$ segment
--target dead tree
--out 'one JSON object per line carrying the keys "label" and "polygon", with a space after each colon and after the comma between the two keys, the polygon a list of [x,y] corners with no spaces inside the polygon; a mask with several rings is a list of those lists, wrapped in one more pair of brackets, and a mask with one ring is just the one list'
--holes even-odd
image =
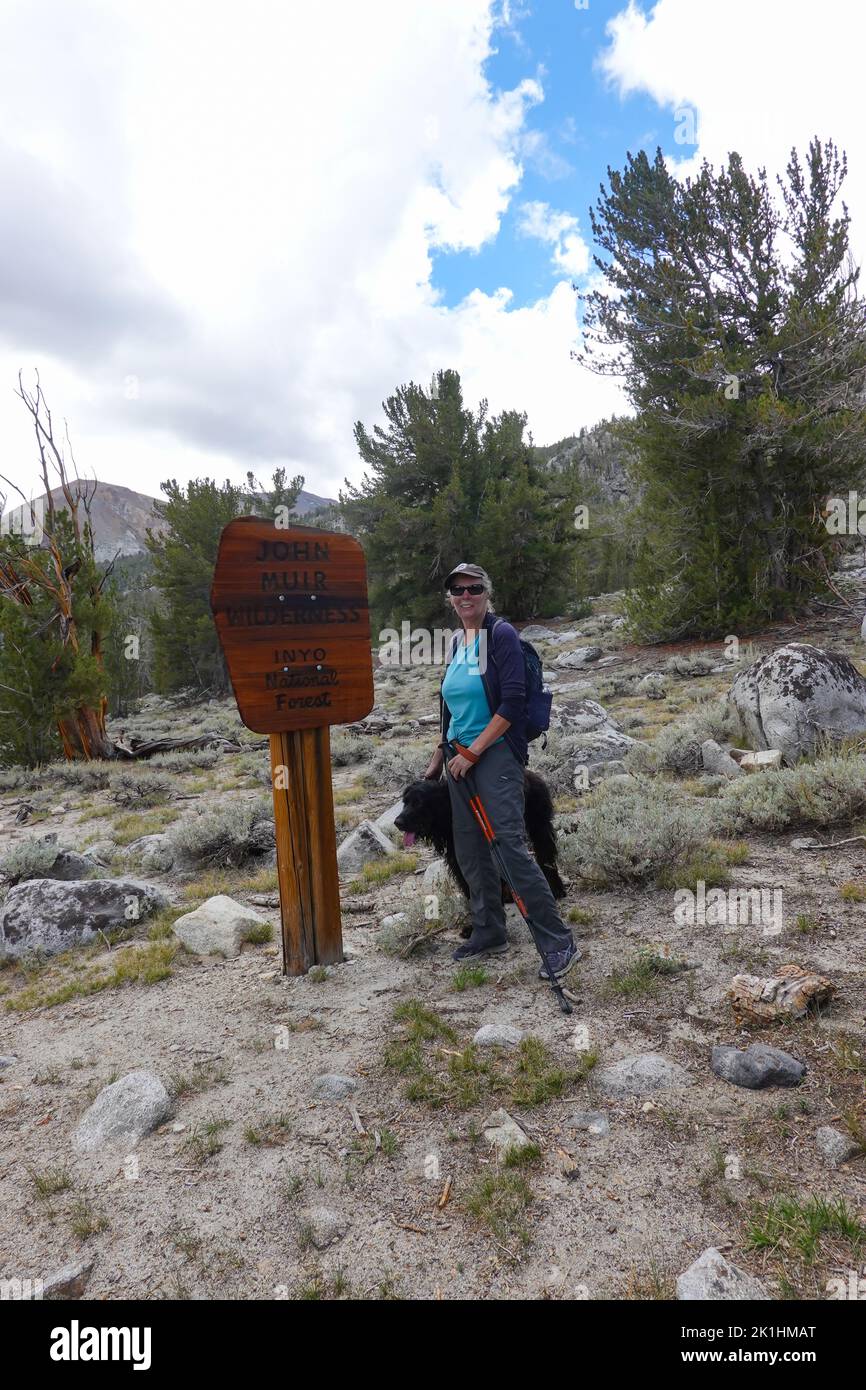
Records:
{"label": "dead tree", "polygon": [[[73,471],[70,476],[63,444],[55,438],[52,415],[44,396],[37,371],[34,391],[25,388],[20,372],[18,394],[32,417],[39,455],[44,497],[39,505],[27,499],[21,489],[0,475],[19,495],[30,516],[31,536],[42,533],[38,544],[22,545],[11,536],[0,535],[0,596],[26,610],[34,610],[34,594],[40,593],[48,602],[51,616],[42,623],[34,612],[32,640],[54,642],[58,651],[50,669],[56,672],[68,650],[76,657],[82,652],[92,657],[92,668],[103,676],[93,697],[57,714],[56,725],[66,759],[125,759],[143,757],[172,748],[199,746],[208,742],[231,743],[208,734],[191,739],[162,740],[137,747],[112,741],[105,730],[108,704],[102,645],[107,623],[106,586],[120,551],[100,574],[95,557],[91,511],[97,488],[96,479],[80,479],[66,428],[65,443]],[[50,475],[55,475],[63,503],[54,502]],[[68,515],[68,526],[59,519]],[[45,512],[38,518],[37,506]],[[0,493],[0,513],[4,500]]]}

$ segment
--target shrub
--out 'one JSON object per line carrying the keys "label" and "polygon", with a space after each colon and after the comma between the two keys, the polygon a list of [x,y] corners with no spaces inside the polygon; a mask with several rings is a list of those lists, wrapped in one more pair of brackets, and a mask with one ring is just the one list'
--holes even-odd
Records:
{"label": "shrub", "polygon": [[169,776],[149,771],[125,771],[111,775],[111,790],[113,799],[118,805],[134,809],[155,806],[170,799],[172,791],[172,782]]}
{"label": "shrub", "polygon": [[361,782],[385,790],[398,792],[409,783],[420,777],[428,764],[434,750],[435,738],[423,742],[403,743],[386,742],[373,747],[368,766],[361,773]]}
{"label": "shrub", "polygon": [[641,681],[638,693],[648,699],[664,699],[669,687],[665,675],[659,672],[651,672]]}
{"label": "shrub", "polygon": [[30,840],[12,847],[0,860],[0,872],[11,885],[24,880],[44,877],[52,867],[57,857],[59,850],[56,843],[48,843],[43,840]]}
{"label": "shrub", "polygon": [[[440,929],[454,929],[468,918],[468,909],[466,900],[455,884],[449,882],[435,890],[438,897],[438,916],[428,919],[425,913],[426,894],[416,894],[398,909],[406,914],[405,920],[384,927],[379,931],[378,943],[385,954],[395,956],[402,954],[411,942],[429,933],[431,941]],[[427,943],[419,941],[419,947]]]}
{"label": "shrub", "polygon": [[671,789],[659,783],[639,782],[637,786],[608,789],[602,783],[596,794],[595,803],[581,814],[576,832],[563,836],[561,858],[566,868],[586,879],[603,883],[637,883],[655,879],[684,861],[706,838],[709,827],[705,808],[685,805]]}
{"label": "shrub", "polygon": [[734,742],[741,736],[739,717],[726,697],[719,697],[701,703],[690,716],[681,722],[664,727],[651,743],[637,743],[626,755],[625,762],[629,771],[658,773],[667,772],[689,777],[702,769],[701,745],[706,740],[713,739],[721,743]]}
{"label": "shrub", "polygon": [[737,834],[756,830],[775,831],[798,825],[828,826],[850,820],[866,811],[866,756],[835,753],[821,756],[792,768],[765,771],[739,779],[723,788],[717,802],[720,826],[725,832]]}
{"label": "shrub", "polygon": [[148,762],[149,768],[161,770],[167,773],[181,773],[194,769],[212,769],[223,760],[220,750],[211,747],[199,749],[181,750],[155,755]]}
{"label": "shrub", "polygon": [[664,665],[663,670],[667,673],[684,678],[694,678],[709,674],[714,666],[718,663],[718,659],[707,654],[685,652],[673,655]]}
{"label": "shrub", "polygon": [[63,760],[49,764],[42,773],[42,784],[50,783],[87,792],[106,789],[110,784],[111,765],[104,762],[67,761]]}
{"label": "shrub", "polygon": [[182,823],[171,832],[172,844],[181,856],[196,863],[236,867],[274,846],[273,805],[270,798],[263,797],[254,801],[220,806]]}
{"label": "shrub", "polygon": [[574,792],[574,759],[579,743],[579,735],[551,729],[548,733],[548,741],[546,749],[541,748],[541,741],[530,745],[530,765],[546,782],[552,796],[565,792]]}
{"label": "shrub", "polygon": [[356,764],[365,761],[370,757],[373,750],[373,745],[370,736],[346,734],[333,737],[331,741],[331,758],[333,766],[338,767]]}

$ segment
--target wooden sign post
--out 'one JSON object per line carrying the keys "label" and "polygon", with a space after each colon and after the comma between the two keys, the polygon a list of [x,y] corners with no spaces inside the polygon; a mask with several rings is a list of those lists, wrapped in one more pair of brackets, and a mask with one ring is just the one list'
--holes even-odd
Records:
{"label": "wooden sign post", "polygon": [[374,694],[365,559],[359,542],[347,535],[304,526],[283,528],[255,516],[232,520],[222,531],[211,593],[211,607],[242,721],[250,730],[269,734],[285,974],[300,975],[314,964],[332,964],[343,959],[330,752],[329,725],[359,720],[373,708]]}

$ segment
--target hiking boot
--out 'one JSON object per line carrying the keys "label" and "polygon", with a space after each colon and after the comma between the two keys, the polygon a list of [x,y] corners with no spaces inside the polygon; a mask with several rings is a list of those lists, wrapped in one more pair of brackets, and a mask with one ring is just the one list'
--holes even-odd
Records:
{"label": "hiking boot", "polygon": [[[555,979],[560,980],[564,978],[581,958],[583,954],[573,941],[564,951],[550,953],[547,958],[552,966]],[[544,980],[548,980],[549,976],[546,963],[539,967],[538,978]]]}
{"label": "hiking boot", "polygon": [[507,939],[489,944],[480,944],[471,938],[453,951],[452,960],[456,962],[478,959],[490,955],[500,955],[506,953],[508,949]]}

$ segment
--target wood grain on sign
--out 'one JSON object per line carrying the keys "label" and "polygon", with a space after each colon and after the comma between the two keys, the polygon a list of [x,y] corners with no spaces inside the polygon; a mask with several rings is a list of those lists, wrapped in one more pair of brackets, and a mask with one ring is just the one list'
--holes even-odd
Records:
{"label": "wood grain on sign", "polygon": [[260,517],[243,517],[230,522],[222,531],[211,593],[211,606],[242,721],[253,731],[271,734],[356,721],[369,713],[375,703],[365,558],[359,542],[349,535],[303,526],[280,528]]}

